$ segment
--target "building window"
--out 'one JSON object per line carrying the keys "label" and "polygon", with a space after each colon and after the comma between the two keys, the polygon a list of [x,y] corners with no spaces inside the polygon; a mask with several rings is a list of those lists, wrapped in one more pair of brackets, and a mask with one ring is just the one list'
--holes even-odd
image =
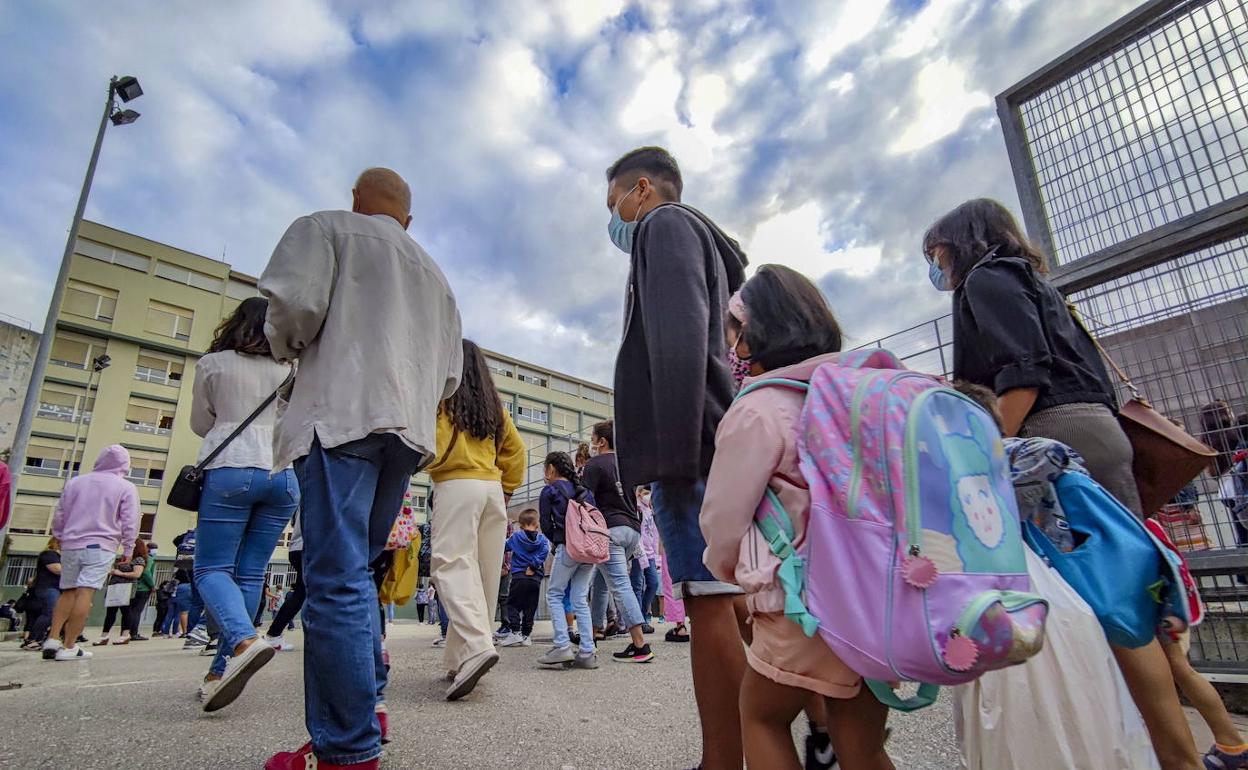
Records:
{"label": "building window", "polygon": [[23,587],[36,575],[37,563],[37,556],[9,555],[5,565],[3,585],[7,587]]}
{"label": "building window", "polygon": [[556,407],[553,407],[551,414],[551,421],[552,427],[571,432],[579,429],[579,424],[578,413]]}
{"label": "building window", "polygon": [[520,381],[546,388],[548,381],[547,375],[530,369],[519,368],[516,376]]}
{"label": "building window", "polygon": [[587,399],[599,404],[609,405],[611,400],[609,393],[586,387],[582,392],[582,396]]}
{"label": "building window", "polygon": [[149,433],[157,435],[171,435],[176,409],[176,405],[153,401],[132,396],[129,400],[123,429],[130,431]]}
{"label": "building window", "polygon": [[519,418],[525,420],[542,425],[546,425],[548,421],[548,415],[546,410],[532,407],[520,406],[517,409]]}
{"label": "building window", "polygon": [[146,273],[150,265],[151,258],[95,242],[80,239],[76,245],[76,252],[87,257],[112,264]]}
{"label": "building window", "polygon": [[148,332],[182,341],[189,341],[194,312],[191,310],[182,308],[154,301],[149,302],[145,327]]}
{"label": "building window", "polygon": [[259,289],[254,285],[232,278],[227,281],[225,293],[228,297],[241,301],[253,297],[260,296]]}
{"label": "building window", "polygon": [[162,261],[157,261],[155,272],[157,276],[176,283],[187,285],[216,293],[222,293],[225,283],[219,278],[193,270]]}
{"label": "building window", "polygon": [[421,511],[426,511],[428,498],[426,490],[418,493],[413,493],[412,498],[412,506],[414,510]]}
{"label": "building window", "polygon": [[135,372],[135,379],[150,383],[170,385],[179,385],[182,381],[185,364],[185,357],[172,356],[144,349],[140,349]]}
{"label": "building window", "polygon": [[149,505],[144,505],[141,511],[141,515],[139,527],[139,535],[149,539],[153,536],[156,514],[155,512],[151,512]]}
{"label": "building window", "polygon": [[93,358],[105,352],[108,343],[104,340],[63,332],[57,332],[50,354],[50,362],[55,364],[83,370],[88,369]]}
{"label": "building window", "polygon": [[510,378],[514,376],[514,367],[509,363],[504,362],[491,358],[487,358],[487,366],[490,371],[496,375]]}
{"label": "building window", "polygon": [[88,397],[85,389],[57,383],[46,383],[41,393],[37,415],[49,419],[74,423],[80,420],[89,424],[94,404],[94,397]]}
{"label": "building window", "polygon": [[53,511],[54,502],[52,498],[26,496],[19,495],[15,502],[10,523],[10,532],[23,534],[44,535],[48,534]]}
{"label": "building window", "polygon": [[580,395],[580,384],[557,377],[553,376],[550,379],[550,387],[559,392],[575,396]]}
{"label": "building window", "polygon": [[160,487],[163,482],[165,458],[154,456],[142,456],[132,451],[131,456],[131,466],[128,476],[129,480],[139,486]]}
{"label": "building window", "polygon": [[101,321],[111,322],[115,314],[118,291],[75,280],[69,280],[62,304],[62,309],[64,313]]}
{"label": "building window", "polygon": [[24,472],[31,475],[49,476],[54,477],[68,476],[72,463],[76,471],[81,461],[74,461],[73,445],[68,442],[54,444],[45,440],[30,443],[27,449]]}

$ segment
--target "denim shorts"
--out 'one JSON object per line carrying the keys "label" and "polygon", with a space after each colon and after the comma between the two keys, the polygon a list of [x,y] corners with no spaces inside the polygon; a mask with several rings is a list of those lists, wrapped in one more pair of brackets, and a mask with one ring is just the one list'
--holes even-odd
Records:
{"label": "denim shorts", "polygon": [[705,481],[693,482],[654,482],[651,487],[651,502],[656,523],[666,556],[664,566],[668,570],[676,598],[742,594],[742,590],[737,586],[716,580],[703,563],[703,556],[706,546],[699,524],[699,517],[705,492]]}
{"label": "denim shorts", "polygon": [[61,591],[80,588],[99,589],[104,585],[116,557],[116,552],[98,547],[63,550],[61,554],[62,571],[60,578]]}

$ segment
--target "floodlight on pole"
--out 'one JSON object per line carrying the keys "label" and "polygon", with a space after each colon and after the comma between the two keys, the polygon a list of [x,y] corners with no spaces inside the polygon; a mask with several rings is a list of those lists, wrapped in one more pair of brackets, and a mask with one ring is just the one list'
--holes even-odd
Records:
{"label": "floodlight on pole", "polygon": [[[144,94],[136,77],[129,75],[111,77],[107,97],[75,212],[72,220],[45,322],[31,370],[30,378],[9,459],[11,470],[18,479],[24,473],[26,452],[57,327],[57,316],[62,303],[68,280],[68,273],[107,126],[111,122],[115,125],[127,125],[138,119],[139,113],[132,110],[119,110],[116,103],[118,98],[126,103]],[[98,372],[107,367],[110,361],[105,355],[93,360],[93,371]],[[19,485],[16,480],[12,485],[10,504],[14,503]],[[0,543],[8,527],[6,522],[0,529]]]}

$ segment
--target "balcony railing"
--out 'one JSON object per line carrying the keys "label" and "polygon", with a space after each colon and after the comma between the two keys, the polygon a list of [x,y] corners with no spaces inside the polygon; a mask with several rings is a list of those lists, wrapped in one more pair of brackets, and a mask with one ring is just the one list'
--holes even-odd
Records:
{"label": "balcony railing", "polygon": [[123,429],[129,431],[146,433],[155,435],[166,436],[171,435],[172,431],[171,429],[140,423],[134,423],[128,422],[123,425]]}

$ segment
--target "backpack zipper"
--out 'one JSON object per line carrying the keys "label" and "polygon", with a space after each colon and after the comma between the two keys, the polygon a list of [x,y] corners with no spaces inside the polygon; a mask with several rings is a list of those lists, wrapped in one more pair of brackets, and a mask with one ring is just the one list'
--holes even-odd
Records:
{"label": "backpack zipper", "polygon": [[852,455],[854,459],[854,464],[851,475],[848,492],[846,514],[848,519],[858,519],[858,507],[859,491],[862,479],[861,443],[860,434],[861,412],[862,402],[866,395],[867,388],[871,382],[881,374],[877,371],[867,375],[860,380],[855,389],[851,402],[851,427]]}

